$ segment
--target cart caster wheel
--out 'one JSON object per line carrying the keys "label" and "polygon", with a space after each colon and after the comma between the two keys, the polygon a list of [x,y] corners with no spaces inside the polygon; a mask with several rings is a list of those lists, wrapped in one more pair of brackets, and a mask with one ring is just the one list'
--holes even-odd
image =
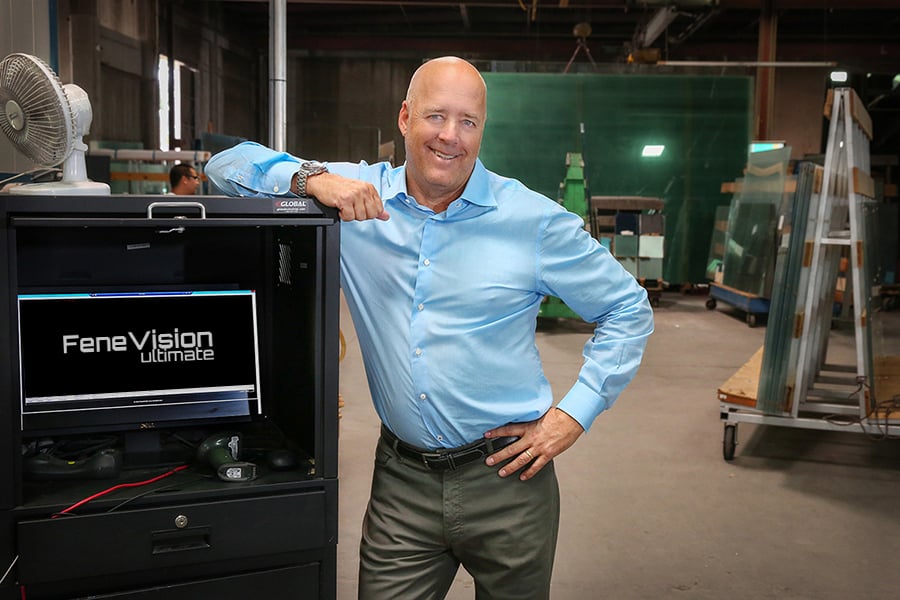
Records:
{"label": "cart caster wheel", "polygon": [[727,424],[724,426],[723,449],[723,458],[727,461],[731,461],[734,459],[736,444],[737,446],[737,439],[736,435],[737,425],[733,424]]}
{"label": "cart caster wheel", "polygon": [[756,327],[757,323],[757,315],[753,313],[748,313],[746,317],[746,321],[749,327],[753,328]]}
{"label": "cart caster wheel", "polygon": [[717,304],[716,299],[712,298],[707,299],[707,300],[705,305],[708,310],[713,310],[716,308]]}

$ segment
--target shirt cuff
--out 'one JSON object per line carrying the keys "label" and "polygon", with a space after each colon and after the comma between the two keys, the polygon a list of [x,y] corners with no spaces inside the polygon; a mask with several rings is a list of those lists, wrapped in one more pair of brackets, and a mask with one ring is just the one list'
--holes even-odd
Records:
{"label": "shirt cuff", "polygon": [[266,174],[266,181],[270,184],[271,188],[265,192],[278,196],[285,195],[296,195],[291,192],[291,186],[293,178],[300,166],[298,163],[288,162],[280,162],[273,165]]}
{"label": "shirt cuff", "polygon": [[558,408],[576,420],[581,425],[586,433],[596,417],[602,412],[608,408],[607,403],[586,385],[578,381],[557,405]]}

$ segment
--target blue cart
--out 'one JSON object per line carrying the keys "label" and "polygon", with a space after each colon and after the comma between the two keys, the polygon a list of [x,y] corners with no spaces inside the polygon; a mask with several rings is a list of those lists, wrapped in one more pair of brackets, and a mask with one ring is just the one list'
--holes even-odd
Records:
{"label": "blue cart", "polygon": [[746,312],[746,321],[749,327],[756,327],[759,315],[768,315],[770,303],[769,299],[754,295],[719,283],[710,283],[708,300],[706,302],[707,309],[712,310],[717,307],[717,300]]}

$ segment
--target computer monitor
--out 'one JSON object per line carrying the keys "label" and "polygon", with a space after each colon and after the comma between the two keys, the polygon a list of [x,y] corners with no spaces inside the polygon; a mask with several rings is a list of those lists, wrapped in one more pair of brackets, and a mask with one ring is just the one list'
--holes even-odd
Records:
{"label": "computer monitor", "polygon": [[255,291],[243,289],[208,289],[222,286],[208,286],[199,288],[126,290],[20,291],[18,301],[21,427],[24,436],[146,430],[186,425],[213,425],[250,419],[261,412],[260,375]]}

